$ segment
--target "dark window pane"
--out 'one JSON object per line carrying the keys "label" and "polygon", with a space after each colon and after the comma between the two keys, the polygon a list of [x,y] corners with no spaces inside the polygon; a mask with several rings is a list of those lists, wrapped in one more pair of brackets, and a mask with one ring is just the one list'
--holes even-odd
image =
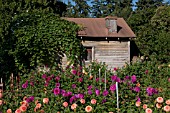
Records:
{"label": "dark window pane", "polygon": [[91,61],[92,59],[92,47],[84,47],[86,48],[85,53],[83,57],[84,60],[87,61]]}

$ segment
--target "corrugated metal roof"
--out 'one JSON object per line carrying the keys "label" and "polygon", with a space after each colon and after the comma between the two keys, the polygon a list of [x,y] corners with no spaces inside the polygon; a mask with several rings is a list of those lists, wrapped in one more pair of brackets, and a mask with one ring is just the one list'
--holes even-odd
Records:
{"label": "corrugated metal roof", "polygon": [[136,37],[134,33],[128,25],[123,18],[117,18],[118,31],[114,33],[109,33],[107,28],[106,27],[105,20],[107,17],[105,18],[65,18],[66,20],[71,21],[83,26],[84,28],[84,29],[78,32],[78,36],[95,37],[132,37],[130,38]]}

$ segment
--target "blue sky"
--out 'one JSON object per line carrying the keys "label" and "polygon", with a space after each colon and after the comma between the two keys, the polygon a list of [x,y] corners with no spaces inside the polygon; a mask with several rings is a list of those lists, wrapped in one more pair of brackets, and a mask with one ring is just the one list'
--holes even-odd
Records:
{"label": "blue sky", "polygon": [[[67,4],[68,2],[69,1],[73,2],[72,1],[72,0],[60,0]],[[137,0],[133,0],[133,4],[135,4],[135,2],[139,1]],[[90,2],[92,1],[88,2],[88,4],[92,4]],[[134,7],[133,9],[135,9]]]}
{"label": "blue sky", "polygon": [[[69,2],[67,1],[71,1],[73,0],[60,0],[67,4]],[[133,0],[134,3],[139,0]],[[89,3],[90,3],[90,2],[89,1]]]}
{"label": "blue sky", "polygon": [[[69,2],[67,1],[71,1],[73,0],[60,0],[67,4]],[[137,2],[139,0],[133,0],[133,3]],[[170,1],[170,0],[163,0],[166,2]],[[90,3],[90,2],[89,1],[89,3]]]}
{"label": "blue sky", "polygon": [[[67,4],[68,2],[68,1],[72,2],[72,0],[61,0],[62,1]],[[133,4],[134,4],[139,0],[133,0]],[[92,1],[86,3],[91,4],[90,2]],[[132,8],[135,9],[135,7]],[[167,1],[169,0],[164,0]]]}
{"label": "blue sky", "polygon": [[[72,1],[72,0],[60,0],[67,4],[68,2],[69,1],[73,2]],[[133,4],[135,5],[135,3],[139,0],[133,0]],[[164,2],[168,2],[169,1],[170,3],[170,0],[164,0]],[[136,7],[133,7],[133,11],[135,8]],[[89,1],[88,4],[91,4]],[[73,4],[74,4],[75,3],[73,3]]]}

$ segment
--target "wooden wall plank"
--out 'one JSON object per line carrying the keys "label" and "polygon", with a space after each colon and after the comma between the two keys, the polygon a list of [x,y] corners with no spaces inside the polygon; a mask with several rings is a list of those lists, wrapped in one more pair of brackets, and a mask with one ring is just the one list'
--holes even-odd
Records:
{"label": "wooden wall plank", "polygon": [[119,47],[127,47],[128,46],[127,42],[111,41],[109,41],[109,43],[106,41],[86,41],[81,43],[85,46],[95,46],[96,47],[100,46],[103,47],[101,46],[108,47],[106,46]]}
{"label": "wooden wall plank", "polygon": [[129,62],[130,55],[129,52],[129,43],[128,41],[124,42],[114,41],[110,41],[109,43],[106,41],[86,41],[82,43],[85,46],[93,46],[95,47],[94,52],[95,59],[100,62],[105,62],[108,66],[109,67],[121,67],[126,63],[124,62]]}
{"label": "wooden wall plank", "polygon": [[[130,61],[130,41],[118,42],[120,41],[109,41],[109,43],[106,41],[85,41],[81,43],[84,45],[82,46],[92,47],[92,58],[93,56],[92,60],[96,60],[100,62],[105,62],[108,66],[108,68],[120,67],[124,66],[126,62],[129,63]],[[64,58],[63,61],[64,64],[68,63],[67,62],[67,58]],[[86,62],[87,66],[89,63],[90,62]]]}
{"label": "wooden wall plank", "polygon": [[128,63],[130,63],[130,41],[128,41],[128,57],[129,55]]}

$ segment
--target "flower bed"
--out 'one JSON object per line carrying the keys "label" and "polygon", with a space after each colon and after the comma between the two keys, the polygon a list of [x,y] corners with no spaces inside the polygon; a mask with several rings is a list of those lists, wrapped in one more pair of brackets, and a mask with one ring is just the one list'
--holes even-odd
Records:
{"label": "flower bed", "polygon": [[[14,112],[18,113],[23,112],[33,113],[31,112],[51,113],[56,112],[63,113],[78,112],[82,113],[86,112],[101,113],[110,113],[119,111],[120,113],[127,112],[131,113],[134,112],[146,113],[157,112],[170,112],[170,80],[168,81],[169,70],[168,66],[164,66],[160,68],[157,67],[157,69],[152,66],[144,66],[140,64],[136,64],[135,68],[132,66],[126,66],[125,68],[121,69],[114,68],[113,70],[107,70],[106,65],[93,62],[89,67],[85,68],[79,67],[81,66],[75,67],[72,66],[62,71],[58,71],[54,68],[49,71],[51,72],[42,72],[34,71],[27,75],[23,75],[21,79],[19,84],[12,87],[7,86],[5,91],[0,93],[0,110],[4,113],[9,113]],[[116,82],[118,82],[119,92],[119,109],[117,109],[116,86]],[[165,76],[161,75],[164,73]],[[136,70],[141,70],[137,72]],[[153,73],[155,74],[153,77]]]}

